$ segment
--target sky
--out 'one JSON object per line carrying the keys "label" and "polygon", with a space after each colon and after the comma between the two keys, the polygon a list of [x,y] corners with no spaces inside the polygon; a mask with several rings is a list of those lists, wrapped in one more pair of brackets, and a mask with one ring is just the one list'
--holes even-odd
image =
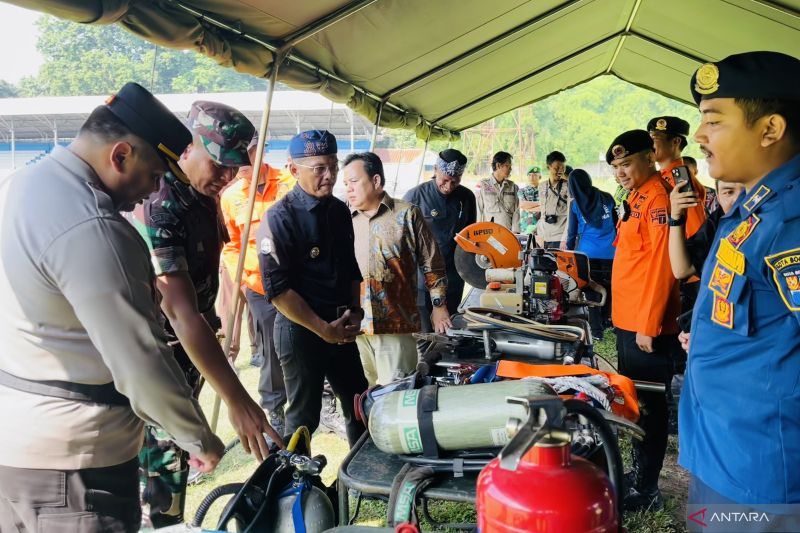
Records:
{"label": "sky", "polygon": [[0,3],[0,50],[5,51],[0,57],[0,79],[16,84],[23,76],[35,74],[43,61],[35,46],[38,28],[34,24],[35,20],[42,14],[1,2]]}

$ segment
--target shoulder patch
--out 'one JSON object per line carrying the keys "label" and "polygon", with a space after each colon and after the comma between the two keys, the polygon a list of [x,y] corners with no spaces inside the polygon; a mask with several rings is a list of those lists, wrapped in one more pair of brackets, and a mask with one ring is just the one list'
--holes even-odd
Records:
{"label": "shoulder patch", "polygon": [[743,203],[743,207],[749,212],[751,212],[771,193],[771,189],[765,185],[761,184],[751,196]]}
{"label": "shoulder patch", "polygon": [[757,224],[760,222],[760,218],[756,214],[751,214],[743,221],[728,235],[725,238],[728,242],[738,249],[745,240],[749,238]]}
{"label": "shoulder patch", "polygon": [[795,312],[800,310],[800,248],[796,248],[765,257],[764,260],[772,271],[774,280],[782,299],[789,310]]}
{"label": "shoulder patch", "polygon": [[259,249],[261,254],[266,255],[270,255],[273,251],[273,242],[269,237],[265,237],[261,240]]}
{"label": "shoulder patch", "polygon": [[664,207],[657,207],[650,210],[649,213],[650,222],[655,225],[663,225],[667,224],[668,217],[667,216],[667,209]]}

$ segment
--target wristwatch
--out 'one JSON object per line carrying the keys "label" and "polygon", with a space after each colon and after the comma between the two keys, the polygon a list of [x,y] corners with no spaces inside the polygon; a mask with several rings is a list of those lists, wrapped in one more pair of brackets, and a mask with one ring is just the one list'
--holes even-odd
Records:
{"label": "wristwatch", "polygon": [[442,307],[445,303],[445,298],[436,297],[431,300],[433,306],[439,308],[437,307]]}
{"label": "wristwatch", "polygon": [[671,227],[677,227],[684,226],[686,221],[686,217],[682,216],[677,219],[672,218],[669,214],[668,221],[668,225]]}

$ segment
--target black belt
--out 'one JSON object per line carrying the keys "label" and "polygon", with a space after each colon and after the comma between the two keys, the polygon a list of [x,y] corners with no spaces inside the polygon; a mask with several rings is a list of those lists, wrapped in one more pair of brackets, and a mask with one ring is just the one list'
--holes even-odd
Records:
{"label": "black belt", "polygon": [[19,391],[40,395],[77,401],[129,407],[130,403],[128,398],[116,390],[113,382],[100,385],[87,384],[55,380],[36,381],[15,376],[0,369],[0,384]]}

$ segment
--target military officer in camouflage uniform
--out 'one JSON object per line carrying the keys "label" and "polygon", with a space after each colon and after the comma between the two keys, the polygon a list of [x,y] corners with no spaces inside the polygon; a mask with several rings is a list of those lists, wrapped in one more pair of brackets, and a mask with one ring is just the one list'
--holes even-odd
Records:
{"label": "military officer in camouflage uniform", "polygon": [[[190,386],[195,390],[201,374],[228,405],[230,418],[246,452],[252,450],[260,462],[269,453],[263,431],[279,443],[281,439],[272,429],[259,405],[250,398],[227,361],[215,335],[218,319],[214,311],[219,281],[218,275],[221,250],[227,236],[218,206],[218,193],[236,174],[239,167],[249,164],[247,146],[256,131],[251,122],[237,110],[217,102],[199,101],[192,104],[187,124],[193,135],[193,141],[178,158],[178,163],[162,179],[158,190],[134,211],[134,222],[147,242],[156,272],[166,330],[173,340],[174,355],[186,374]],[[183,522],[188,466],[187,455],[177,447],[161,429],[152,427],[146,429],[145,442],[140,457],[145,526],[162,527]]]}
{"label": "military officer in camouflage uniform", "polygon": [[493,221],[516,233],[520,233],[518,186],[509,179],[512,166],[512,155],[507,152],[501,151],[494,154],[491,165],[493,173],[491,177],[480,180],[476,196],[478,215],[478,221]]}

